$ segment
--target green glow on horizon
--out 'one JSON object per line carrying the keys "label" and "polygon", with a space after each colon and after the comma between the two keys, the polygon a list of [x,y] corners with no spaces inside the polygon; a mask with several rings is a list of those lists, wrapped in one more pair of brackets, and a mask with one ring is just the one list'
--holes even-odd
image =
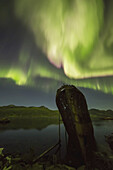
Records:
{"label": "green glow on horizon", "polygon": [[23,75],[25,74],[21,71],[17,69],[10,69],[8,73],[5,77],[8,78],[13,78],[11,79],[15,80],[16,84],[21,85],[27,84],[26,83],[27,78],[26,75]]}
{"label": "green glow on horizon", "polygon": [[15,68],[11,68],[8,70],[9,69],[0,70],[0,78],[10,78],[15,81],[16,84],[19,85],[25,85],[27,81],[27,76],[19,69]]}
{"label": "green glow on horizon", "polygon": [[[0,70],[0,77],[5,78],[10,78],[14,80],[17,85],[27,85],[42,89],[43,90],[49,93],[52,89],[54,90],[59,87],[56,86],[58,85],[57,82],[61,81],[62,83],[71,84],[72,84],[78,87],[90,88],[91,89],[102,91],[105,93],[108,93],[113,94],[113,76],[112,78],[108,77],[103,78],[99,79],[98,77],[94,79],[79,79],[73,80],[75,79],[69,79],[69,78],[62,75],[58,73],[54,73],[54,70],[53,72],[48,70],[47,68],[41,67],[41,66],[36,69],[38,70],[34,69],[36,68],[34,63],[33,62],[34,72],[32,66],[31,68],[31,72],[29,68],[29,70],[28,75],[24,75],[26,74],[20,69],[15,68],[17,69],[12,68],[8,70],[6,69],[3,71]],[[38,76],[37,75],[43,79],[44,78],[51,78],[53,83],[49,84],[46,83],[46,84],[42,81],[41,83],[40,80],[37,82],[34,81],[34,79],[30,78],[34,75]]]}

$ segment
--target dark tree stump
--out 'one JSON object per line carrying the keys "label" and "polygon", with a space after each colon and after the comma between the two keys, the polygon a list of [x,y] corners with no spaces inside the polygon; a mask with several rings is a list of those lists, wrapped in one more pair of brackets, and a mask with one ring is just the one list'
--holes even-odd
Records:
{"label": "dark tree stump", "polygon": [[71,157],[71,152],[73,156],[74,155],[75,160],[78,164],[87,163],[91,160],[93,153],[96,149],[96,143],[95,141],[93,128],[92,124],[88,110],[85,98],[84,96],[75,86],[71,85],[64,85],[59,89],[57,90],[56,99],[56,103],[60,113],[67,132],[69,137],[68,146],[68,153]]}

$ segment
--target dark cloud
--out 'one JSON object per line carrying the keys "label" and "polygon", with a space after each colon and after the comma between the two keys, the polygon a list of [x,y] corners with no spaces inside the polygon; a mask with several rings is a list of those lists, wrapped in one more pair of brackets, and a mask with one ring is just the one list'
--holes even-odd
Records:
{"label": "dark cloud", "polygon": [[[0,105],[6,105],[13,104],[17,105],[34,106],[41,106],[43,105],[52,109],[57,109],[55,101],[56,91],[62,84],[63,83],[57,83],[51,80],[50,80],[39,78],[39,80],[37,80],[37,84],[39,81],[39,89],[30,87],[16,85],[14,81],[10,79],[0,79]],[[112,100],[113,102],[113,95],[109,94],[105,94],[105,93],[94,90],[89,89],[85,88],[79,88],[85,96],[87,101],[88,106],[89,110],[90,108],[105,109],[105,110],[109,109],[113,109]],[[46,86],[47,86],[51,85],[51,91],[48,92],[44,90],[45,86],[44,85],[46,81]],[[40,86],[42,82],[42,89]]]}
{"label": "dark cloud", "polygon": [[24,106],[41,106],[43,105],[48,107],[52,109],[54,109],[56,108],[55,99],[55,92],[48,93],[44,91],[41,90],[43,89],[35,89],[31,87],[21,86],[16,85],[11,79],[0,79],[0,105],[7,105],[12,104]]}

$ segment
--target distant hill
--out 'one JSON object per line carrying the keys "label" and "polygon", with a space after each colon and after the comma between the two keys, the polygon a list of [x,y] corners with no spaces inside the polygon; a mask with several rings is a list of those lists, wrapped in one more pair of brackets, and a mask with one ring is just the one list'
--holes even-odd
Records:
{"label": "distant hill", "polygon": [[89,112],[92,119],[97,119],[95,118],[107,120],[113,119],[113,111],[111,110],[102,110],[94,109],[90,109]]}
{"label": "distant hill", "polygon": [[1,106],[0,109],[0,117],[30,117],[28,116],[33,117],[38,117],[36,116],[40,117],[38,116],[43,117],[54,117],[58,116],[58,112],[59,114],[58,110],[51,110],[45,107],[46,106],[35,107],[31,106],[29,107],[21,106],[10,105],[6,106]]}
{"label": "distant hill", "polygon": [[[0,109],[0,118],[6,117],[8,118],[15,117],[13,118],[18,117],[19,118],[28,117],[49,117],[53,118],[58,117],[59,111],[57,110],[51,110],[44,106],[36,107],[32,106],[28,107],[22,106],[9,105],[7,106],[1,106]],[[106,110],[90,109],[89,112],[92,120],[100,119],[104,119],[105,121],[105,119],[110,120],[108,119],[113,119],[113,111],[111,110]]]}

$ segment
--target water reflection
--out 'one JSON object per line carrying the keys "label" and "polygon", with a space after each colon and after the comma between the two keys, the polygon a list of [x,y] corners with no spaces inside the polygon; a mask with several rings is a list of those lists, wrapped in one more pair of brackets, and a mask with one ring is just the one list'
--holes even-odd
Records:
{"label": "water reflection", "polygon": [[[35,127],[28,129],[23,129],[22,125],[21,128],[17,129],[14,129],[9,127],[1,129],[0,134],[0,147],[1,147],[5,148],[5,152],[8,153],[20,153],[22,154],[28,152],[30,149],[31,148],[33,149],[35,154],[38,155],[39,155],[44,151],[50,147],[54,145],[58,142],[58,133],[59,129],[57,128],[60,126],[53,124],[49,125],[46,127],[42,128],[42,123],[43,124],[45,123],[43,122],[42,121],[41,128],[37,129],[33,128]],[[105,141],[104,135],[107,135],[113,132],[113,120],[106,120],[108,121],[93,122],[93,124],[95,135],[96,140],[98,144],[102,144],[108,147],[108,145]],[[63,124],[61,126],[61,150],[62,156],[64,156],[66,152],[66,141],[65,130]],[[24,122],[24,127],[25,125],[25,120]],[[33,119],[32,122],[33,124]]]}
{"label": "water reflection", "polygon": [[106,146],[107,148],[108,144],[105,142],[105,138],[104,135],[108,135],[112,133],[113,133],[113,120],[105,120],[107,121],[93,122],[93,124],[95,135],[96,140],[98,144],[102,144]]}

